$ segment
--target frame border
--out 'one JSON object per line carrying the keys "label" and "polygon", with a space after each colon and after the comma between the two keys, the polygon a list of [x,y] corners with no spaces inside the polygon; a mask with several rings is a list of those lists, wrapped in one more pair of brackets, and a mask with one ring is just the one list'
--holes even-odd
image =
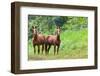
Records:
{"label": "frame border", "polygon": [[[98,48],[97,41],[98,41],[97,36],[98,31],[97,30],[98,26],[97,28],[97,11],[98,13],[97,7],[92,6],[88,6],[72,5],[66,5],[56,4],[40,3],[23,2],[12,2],[11,5],[11,72],[15,74],[19,74],[32,73],[48,72],[53,72],[62,71],[66,71],[81,70],[86,70],[93,69],[97,69],[98,64],[97,57],[98,57],[97,52],[98,54],[97,49]],[[69,67],[55,68],[39,69],[35,69],[31,70],[33,69],[24,70],[20,70],[20,7],[23,7],[21,6],[32,7],[40,7],[45,8],[43,7],[48,8],[58,8],[67,9],[65,8],[69,9],[73,9],[86,10],[94,10],[95,15],[93,16],[95,16],[94,25],[95,25],[94,30],[95,37],[94,38],[94,44],[95,42],[94,47],[94,52],[95,50],[94,57],[95,60],[94,61],[94,66],[85,66],[73,67]]]}

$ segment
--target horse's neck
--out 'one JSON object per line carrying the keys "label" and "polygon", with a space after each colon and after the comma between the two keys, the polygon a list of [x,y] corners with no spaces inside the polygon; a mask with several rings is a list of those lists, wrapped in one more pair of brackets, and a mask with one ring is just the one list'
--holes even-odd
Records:
{"label": "horse's neck", "polygon": [[38,35],[36,34],[33,36],[34,40],[37,40]]}
{"label": "horse's neck", "polygon": [[57,35],[57,40],[60,40],[60,35]]}

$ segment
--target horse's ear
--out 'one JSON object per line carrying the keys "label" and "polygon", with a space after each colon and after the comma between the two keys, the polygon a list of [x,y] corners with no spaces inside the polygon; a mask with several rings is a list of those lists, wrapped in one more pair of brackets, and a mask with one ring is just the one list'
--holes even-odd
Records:
{"label": "horse's ear", "polygon": [[31,27],[34,29],[37,27],[33,26]]}
{"label": "horse's ear", "polygon": [[57,26],[57,29],[60,29],[60,26]]}
{"label": "horse's ear", "polygon": [[34,27],[37,29],[37,26]]}
{"label": "horse's ear", "polygon": [[37,26],[32,26],[33,29],[37,29]]}

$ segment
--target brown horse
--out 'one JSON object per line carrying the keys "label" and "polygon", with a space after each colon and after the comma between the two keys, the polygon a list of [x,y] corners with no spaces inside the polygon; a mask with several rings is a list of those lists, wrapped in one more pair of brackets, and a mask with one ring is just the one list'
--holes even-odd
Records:
{"label": "brown horse", "polygon": [[45,36],[41,34],[39,34],[36,27],[34,26],[32,27],[33,35],[33,39],[32,39],[34,50],[34,55],[36,52],[36,45],[38,48],[38,55],[40,52],[40,45],[42,45],[42,54],[44,49]]}
{"label": "brown horse", "polygon": [[[49,54],[49,51],[52,44],[54,47],[54,56],[56,52],[58,55],[59,51],[60,43],[61,43],[60,36],[60,27],[57,27],[55,33],[55,35],[49,35],[46,37],[45,46],[45,50],[46,54]],[[56,48],[57,46],[57,50]]]}

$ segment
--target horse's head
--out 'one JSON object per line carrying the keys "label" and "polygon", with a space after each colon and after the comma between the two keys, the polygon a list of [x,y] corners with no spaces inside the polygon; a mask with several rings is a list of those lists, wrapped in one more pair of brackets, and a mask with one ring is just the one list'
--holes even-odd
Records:
{"label": "horse's head", "polygon": [[56,35],[60,35],[60,30],[61,32],[60,27],[57,26],[55,33]]}
{"label": "horse's head", "polygon": [[37,30],[36,26],[32,26],[32,30],[34,36],[35,35],[37,34]]}

